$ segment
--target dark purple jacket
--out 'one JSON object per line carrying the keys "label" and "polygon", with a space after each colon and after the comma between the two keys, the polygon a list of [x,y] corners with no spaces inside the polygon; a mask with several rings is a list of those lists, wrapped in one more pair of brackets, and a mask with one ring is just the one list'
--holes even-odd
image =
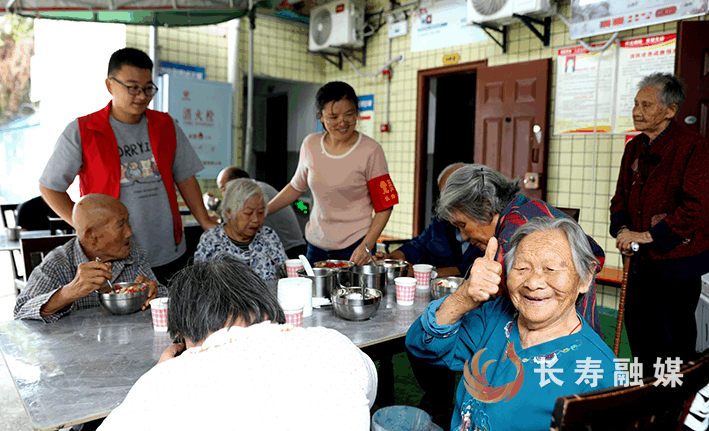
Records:
{"label": "dark purple jacket", "polygon": [[627,226],[630,230],[640,232],[649,231],[655,241],[641,248],[639,256],[641,260],[662,260],[684,258],[697,255],[709,249],[709,142],[703,137],[672,121],[666,130],[646,149],[643,142],[648,137],[641,133],[627,144],[623,157],[615,195],[611,201],[611,220],[610,233],[615,238],[621,226]]}

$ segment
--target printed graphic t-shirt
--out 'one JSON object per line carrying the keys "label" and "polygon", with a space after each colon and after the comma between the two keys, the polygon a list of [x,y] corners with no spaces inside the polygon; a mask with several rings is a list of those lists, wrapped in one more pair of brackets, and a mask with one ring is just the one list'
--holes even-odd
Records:
{"label": "printed graphic t-shirt", "polygon": [[[150,143],[146,118],[144,115],[138,124],[125,124],[109,116],[109,120],[118,144],[121,163],[121,180],[120,201],[128,208],[134,240],[146,251],[148,260],[152,267],[160,266],[171,262],[180,257],[186,250],[186,244],[184,238],[179,245],[175,244],[173,230],[173,219],[166,190],[157,167]],[[66,127],[59,139],[40,179],[40,184],[52,190],[62,192],[66,191],[81,169],[82,159],[81,138],[77,119]],[[177,146],[172,169],[174,181],[178,183],[194,175],[203,169],[203,165],[182,130],[175,124]]]}

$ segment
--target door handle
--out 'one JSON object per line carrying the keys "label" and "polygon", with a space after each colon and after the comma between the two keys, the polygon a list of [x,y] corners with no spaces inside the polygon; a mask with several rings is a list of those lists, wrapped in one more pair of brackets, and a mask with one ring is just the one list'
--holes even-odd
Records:
{"label": "door handle", "polygon": [[539,179],[539,174],[535,172],[527,172],[524,177],[523,184],[525,189],[538,189],[540,188]]}

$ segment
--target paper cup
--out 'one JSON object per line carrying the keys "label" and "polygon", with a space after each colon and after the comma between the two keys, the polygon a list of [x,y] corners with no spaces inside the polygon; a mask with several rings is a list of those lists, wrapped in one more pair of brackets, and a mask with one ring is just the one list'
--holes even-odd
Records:
{"label": "paper cup", "polygon": [[413,305],[414,301],[414,297],[416,289],[416,279],[411,277],[395,277],[396,293],[396,299],[398,305],[406,306]]}
{"label": "paper cup", "polygon": [[149,302],[151,308],[151,312],[154,330],[160,332],[166,332],[168,322],[167,318],[168,314],[168,298],[163,297],[161,298],[155,298]]}
{"label": "paper cup", "polygon": [[300,259],[289,259],[285,261],[286,265],[287,275],[290,278],[298,277],[297,271],[300,269],[303,269],[303,265]]}
{"label": "paper cup", "polygon": [[286,323],[290,324],[296,327],[302,326],[303,307],[295,309],[284,309],[285,319],[286,317]]}
{"label": "paper cup", "polygon": [[432,265],[424,264],[417,264],[413,266],[414,274],[416,281],[416,288],[421,289],[429,289],[430,287],[431,273],[433,268]]}

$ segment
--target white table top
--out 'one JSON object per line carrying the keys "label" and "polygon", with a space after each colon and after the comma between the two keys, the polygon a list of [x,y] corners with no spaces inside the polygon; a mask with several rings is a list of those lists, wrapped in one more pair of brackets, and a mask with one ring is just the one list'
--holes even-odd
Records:
{"label": "white table top", "polygon": [[[50,325],[39,321],[13,321],[0,324],[0,345],[5,361],[0,363],[0,431],[42,429],[53,430],[106,416],[121,403],[137,379],[155,365],[162,352],[172,342],[167,334],[153,331],[150,310],[125,316],[114,316],[99,307],[75,312]],[[303,327],[322,326],[338,330],[362,348],[403,337],[411,324],[422,312],[429,302],[429,291],[417,291],[414,306],[397,307],[394,294],[386,295],[376,315],[367,321],[353,322],[344,320],[335,315],[330,307],[313,310],[313,316],[303,318]]]}

